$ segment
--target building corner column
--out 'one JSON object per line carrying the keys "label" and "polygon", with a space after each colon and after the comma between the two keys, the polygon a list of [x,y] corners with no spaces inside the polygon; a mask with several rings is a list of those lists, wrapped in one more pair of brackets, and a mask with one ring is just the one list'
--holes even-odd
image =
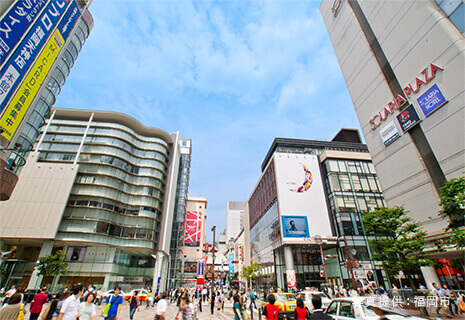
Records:
{"label": "building corner column", "polygon": [[[43,275],[39,275],[36,267],[34,270],[31,276],[30,280],[28,284],[27,289],[37,289],[40,285],[43,279]],[[39,254],[39,258],[46,256],[52,253],[52,252],[54,245],[54,241],[52,240],[48,240],[43,243],[41,250]]]}

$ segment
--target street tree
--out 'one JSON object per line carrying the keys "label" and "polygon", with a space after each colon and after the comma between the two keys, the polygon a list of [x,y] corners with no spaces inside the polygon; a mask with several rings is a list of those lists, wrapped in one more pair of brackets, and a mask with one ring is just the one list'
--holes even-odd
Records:
{"label": "street tree", "polygon": [[48,276],[52,276],[65,275],[67,272],[68,262],[67,264],[66,260],[69,256],[65,253],[61,249],[54,254],[47,255],[40,258],[39,259],[36,265],[37,270],[39,275]]}
{"label": "street tree", "polygon": [[452,231],[451,242],[454,243],[457,249],[461,249],[465,248],[465,177],[461,177],[448,180],[440,190],[440,203],[441,209],[439,213],[439,216],[450,221],[445,231]]}
{"label": "street tree", "polygon": [[242,269],[242,276],[248,280],[251,283],[253,279],[254,279],[262,275],[262,268],[260,264],[255,263],[248,266],[244,266]]}
{"label": "street tree", "polygon": [[417,290],[412,275],[418,273],[420,266],[429,266],[431,262],[428,258],[427,254],[423,252],[425,241],[426,232],[422,231],[418,223],[413,222],[411,218],[407,216],[408,211],[402,206],[393,208],[382,207],[372,212],[366,213],[363,220],[365,233],[369,236],[369,243],[374,252],[373,259],[381,261],[383,268],[389,277],[394,278],[399,274],[399,271],[403,271],[412,289]]}

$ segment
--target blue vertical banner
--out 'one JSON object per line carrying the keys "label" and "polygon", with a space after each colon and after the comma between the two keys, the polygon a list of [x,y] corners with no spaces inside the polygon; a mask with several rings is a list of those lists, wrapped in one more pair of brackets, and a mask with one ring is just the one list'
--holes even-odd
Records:
{"label": "blue vertical banner", "polygon": [[69,8],[63,18],[60,22],[58,26],[58,30],[59,30],[65,42],[68,38],[76,23],[81,15],[81,14],[77,5],[74,0],[73,0]]}
{"label": "blue vertical banner", "polygon": [[0,73],[0,116],[3,111],[9,99],[29,69],[37,55],[38,55],[49,37],[55,29],[58,22],[69,6],[72,0],[52,0],[42,12],[40,16],[23,39],[10,58],[6,63],[3,69]]}
{"label": "blue vertical banner", "polygon": [[49,0],[19,0],[11,6],[10,10],[4,15],[0,22],[0,65],[4,64],[3,63],[29,27],[34,21]]}

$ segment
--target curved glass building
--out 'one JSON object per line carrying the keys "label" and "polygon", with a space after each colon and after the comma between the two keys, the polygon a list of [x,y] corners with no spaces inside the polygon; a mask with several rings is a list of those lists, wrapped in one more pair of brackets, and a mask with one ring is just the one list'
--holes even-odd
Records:
{"label": "curved glass building", "polygon": [[[185,196],[187,191],[178,184],[179,180],[189,180],[189,170],[179,170],[190,165],[190,139],[180,139],[178,134],[170,134],[157,128],[146,127],[132,117],[114,112],[61,109],[54,109],[24,169],[16,190],[9,201],[4,202],[5,209],[17,212],[20,216],[20,220],[11,221],[7,219],[4,229],[8,234],[4,239],[5,251],[19,250],[20,237],[28,239],[37,257],[60,249],[68,252],[70,265],[68,274],[55,280],[54,286],[67,286],[77,283],[91,283],[106,289],[117,283],[127,290],[136,287],[166,284],[172,232],[175,209],[179,204],[177,192]],[[28,190],[32,185],[55,195],[42,204],[29,219],[34,218],[37,224],[26,228],[21,228],[22,212],[27,215],[25,208],[35,201],[41,201],[42,194]],[[21,270],[26,273],[19,285],[28,281],[29,287],[52,284],[53,279],[43,279],[24,266]],[[32,231],[40,228],[49,230],[42,234]],[[25,199],[21,194],[33,195]],[[56,222],[49,219],[53,217],[58,218]]]}

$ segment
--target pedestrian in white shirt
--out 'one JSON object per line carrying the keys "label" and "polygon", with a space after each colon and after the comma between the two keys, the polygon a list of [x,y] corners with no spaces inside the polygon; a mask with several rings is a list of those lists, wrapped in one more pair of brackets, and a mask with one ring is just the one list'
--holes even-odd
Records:
{"label": "pedestrian in white shirt", "polygon": [[161,299],[158,301],[156,309],[156,320],[164,320],[166,311],[167,311],[168,305],[166,298],[167,298],[167,295],[164,291],[161,295]]}
{"label": "pedestrian in white shirt", "polygon": [[83,294],[85,289],[82,285],[76,285],[72,290],[72,295],[65,300],[60,310],[60,313],[58,317],[58,320],[76,320],[78,315],[79,309],[81,303],[80,298],[82,294]]}

